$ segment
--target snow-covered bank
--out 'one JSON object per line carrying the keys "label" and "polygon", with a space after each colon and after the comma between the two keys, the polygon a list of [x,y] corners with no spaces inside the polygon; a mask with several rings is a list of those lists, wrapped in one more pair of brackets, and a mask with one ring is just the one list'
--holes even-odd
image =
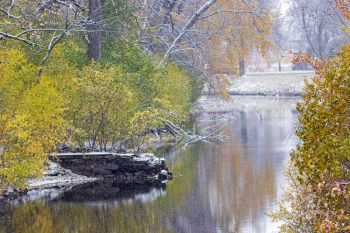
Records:
{"label": "snow-covered bank", "polygon": [[10,187],[3,191],[3,193],[0,193],[0,204],[3,204],[9,201],[18,199],[18,198],[22,197],[34,192],[34,193],[38,194],[38,192],[44,194],[50,190],[63,190],[70,187],[81,184],[97,181],[99,179],[92,177],[88,177],[76,174],[69,170],[63,168],[58,164],[50,161],[50,165],[47,170],[44,172],[42,177],[36,178],[28,179],[27,184],[28,184],[27,188],[22,190],[17,188],[12,188]]}
{"label": "snow-covered bank", "polygon": [[232,113],[245,111],[256,115],[256,117],[260,119],[262,115],[267,115],[273,112],[275,112],[279,114],[283,113],[285,117],[290,117],[295,114],[297,114],[295,107],[297,103],[302,101],[301,96],[265,96],[253,95],[245,96],[241,95],[231,96],[231,99],[225,100],[219,97],[210,95],[212,96],[203,96],[198,100],[197,104],[199,112],[207,114],[211,116],[223,116],[229,117]]}
{"label": "snow-covered bank", "polygon": [[[50,154],[49,158],[51,161],[48,169],[44,171],[42,177],[30,179],[27,180],[27,188],[24,190],[13,188],[9,188],[0,194],[0,202],[4,203],[12,200],[16,200],[20,197],[26,196],[34,192],[36,197],[52,190],[63,190],[83,184],[97,181],[107,186],[111,184],[126,185],[133,186],[131,185],[160,186],[168,180],[172,179],[172,173],[167,171],[165,160],[157,157],[152,154],[122,154],[102,152],[91,152],[89,153],[72,153]],[[56,164],[57,158],[59,162]]]}
{"label": "snow-covered bank", "polygon": [[51,162],[49,167],[47,171],[45,172],[44,173],[42,177],[28,180],[28,188],[29,190],[34,189],[41,189],[54,187],[58,187],[74,185],[98,180],[97,178],[80,175],[76,174],[69,170],[62,168],[59,164],[52,162]]}
{"label": "snow-covered bank", "polygon": [[234,80],[229,92],[234,95],[284,95],[293,96],[300,95],[305,86],[304,80],[311,81],[311,77],[315,74],[313,71],[300,71],[296,72],[291,72],[269,73],[249,73],[242,77],[238,78]]}

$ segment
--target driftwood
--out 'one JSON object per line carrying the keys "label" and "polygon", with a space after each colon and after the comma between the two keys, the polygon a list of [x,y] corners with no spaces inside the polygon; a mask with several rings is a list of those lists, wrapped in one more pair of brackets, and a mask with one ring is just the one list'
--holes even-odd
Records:
{"label": "driftwood", "polygon": [[[188,129],[167,119],[159,118],[160,121],[163,122],[163,126],[158,128],[150,127],[143,133],[139,135],[133,135],[136,137],[127,137],[118,141],[112,142],[104,148],[100,147],[92,147],[89,145],[81,146],[69,144],[62,144],[57,146],[57,150],[61,153],[73,152],[75,153],[84,152],[86,153],[94,151],[99,151],[119,153],[123,153],[130,152],[138,154],[146,152],[151,148],[157,150],[167,148],[174,146],[185,146],[200,141],[211,143],[213,141],[225,141],[228,137],[224,134],[223,129],[227,126],[227,122],[233,117],[227,116],[222,116],[211,120],[210,126],[205,128],[197,129],[195,124],[192,129]],[[143,143],[141,139],[135,146],[134,142],[141,138],[146,138],[147,135],[154,135],[154,139]]]}
{"label": "driftwood", "polygon": [[185,129],[179,125],[169,120],[165,119],[159,119],[164,122],[164,126],[158,132],[156,129],[156,137],[161,140],[160,132],[166,134],[173,135],[176,140],[177,144],[188,145],[200,141],[208,142],[213,141],[223,141],[228,138],[223,132],[223,130],[226,125],[226,123],[220,121],[217,123],[205,128],[200,130],[200,134],[196,129],[195,124],[192,130]]}

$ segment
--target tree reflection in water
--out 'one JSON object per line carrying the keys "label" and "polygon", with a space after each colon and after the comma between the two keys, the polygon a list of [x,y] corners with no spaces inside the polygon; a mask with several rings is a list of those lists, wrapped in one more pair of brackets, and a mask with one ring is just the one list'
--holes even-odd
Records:
{"label": "tree reflection in water", "polygon": [[[136,187],[108,186],[97,184],[87,184],[71,189],[47,199],[43,197],[39,200],[27,202],[10,207],[7,213],[1,220],[0,233],[10,232],[29,233],[59,233],[72,232],[76,233],[123,232],[171,233],[191,232],[195,233],[230,232],[269,232],[273,230],[264,213],[275,206],[284,182],[282,173],[284,161],[288,160],[288,154],[298,141],[293,135],[288,141],[286,137],[293,131],[293,125],[296,120],[295,107],[296,98],[277,99],[264,97],[237,97],[228,103],[231,115],[237,119],[228,124],[224,130],[232,138],[224,142],[211,144],[203,143],[198,143],[187,148],[167,154],[167,164],[177,176],[164,187]],[[201,121],[221,113],[215,113],[211,110],[197,120],[204,127],[211,123],[207,121]]]}

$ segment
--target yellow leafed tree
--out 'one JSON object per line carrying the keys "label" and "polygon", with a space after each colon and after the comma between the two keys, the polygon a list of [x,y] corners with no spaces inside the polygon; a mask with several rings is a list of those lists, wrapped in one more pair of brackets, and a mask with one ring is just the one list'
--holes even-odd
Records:
{"label": "yellow leafed tree", "polygon": [[64,103],[63,99],[55,88],[54,78],[43,75],[39,84],[35,84],[36,72],[38,69],[31,65],[24,54],[16,50],[1,50],[0,72],[1,76],[0,91],[0,99],[1,103],[0,114],[0,123],[1,127],[0,138],[0,145],[5,148],[1,158],[0,173],[1,185],[15,185],[21,187],[25,186],[25,178],[40,175],[46,161],[46,153],[53,151],[55,146],[60,140],[64,136],[65,122],[62,116]]}
{"label": "yellow leafed tree", "polygon": [[[218,30],[218,32],[212,36],[208,42],[207,41],[210,55],[210,65],[211,73],[218,74],[226,73],[227,74],[237,74],[242,75],[245,71],[245,63],[253,48],[256,48],[261,54],[265,54],[270,45],[270,41],[267,38],[271,32],[272,22],[271,16],[267,12],[259,11],[257,14],[256,10],[258,7],[258,1],[254,1],[248,5],[242,1],[219,0],[217,3],[224,13],[213,16],[210,24],[204,24],[203,26],[211,29],[208,30]],[[233,10],[227,10],[225,13],[225,9],[235,9]]]}

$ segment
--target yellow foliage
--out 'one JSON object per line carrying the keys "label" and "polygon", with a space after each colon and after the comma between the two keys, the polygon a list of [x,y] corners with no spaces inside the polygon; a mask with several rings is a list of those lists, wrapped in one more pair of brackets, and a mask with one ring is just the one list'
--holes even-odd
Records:
{"label": "yellow foliage", "polygon": [[188,118],[188,114],[190,109],[190,97],[191,99],[190,78],[186,74],[174,65],[170,64],[166,67],[166,72],[162,76],[157,85],[157,89],[159,93],[159,98],[155,104],[159,104],[159,108],[168,113],[162,117],[166,117],[171,120],[175,122],[179,122],[179,119],[183,120]]}
{"label": "yellow foliage", "polygon": [[299,120],[300,125],[296,133],[302,142],[291,155],[291,160],[294,172],[293,177],[293,188],[290,192],[291,198],[286,199],[284,204],[291,207],[286,211],[285,206],[275,215],[275,219],[285,221],[280,232],[321,232],[337,233],[347,232],[350,221],[350,171],[349,167],[350,161],[350,133],[349,129],[350,121],[349,111],[350,107],[350,68],[350,45],[346,45],[338,55],[330,61],[322,62],[307,55],[301,55],[296,61],[300,62],[307,61],[311,63],[315,69],[316,74],[312,83],[307,83],[302,102],[298,104],[297,109],[300,113]]}
{"label": "yellow foliage", "polygon": [[[211,18],[210,23],[204,21],[201,26],[212,31],[220,27],[220,31],[212,36],[207,42],[209,50],[210,56],[211,73],[216,74],[238,74],[238,64],[240,59],[245,60],[247,59],[251,50],[255,48],[264,55],[271,44],[267,37],[270,33],[272,25],[272,18],[267,14],[263,14],[258,16],[254,13],[248,13],[254,11],[254,8],[258,8],[258,0],[251,1],[249,5],[240,1],[218,0],[217,4],[223,9],[235,9],[246,13],[234,13],[229,11],[222,14],[224,15],[217,14]],[[213,9],[214,12],[217,9]]]}
{"label": "yellow foliage", "polygon": [[74,140],[82,145],[87,142],[91,148],[99,147],[105,150],[107,146],[119,139],[122,135],[127,133],[128,127],[128,118],[133,112],[135,101],[133,94],[121,68],[116,66],[108,68],[105,68],[95,63],[92,63],[81,71],[75,81],[75,88],[74,90],[77,94],[76,99],[72,101],[67,118],[72,119],[72,124],[76,129],[73,136]]}
{"label": "yellow foliage", "polygon": [[165,119],[180,124],[188,119],[191,101],[191,81],[187,74],[174,65],[169,64],[162,70],[158,69],[150,58],[134,50],[130,50],[130,57],[137,59],[137,69],[125,71],[129,67],[115,64],[91,63],[85,64],[77,62],[73,64],[66,58],[67,46],[73,46],[74,42],[68,41],[56,47],[38,79],[37,72],[42,67],[37,67],[31,63],[25,53],[15,49],[0,50],[0,146],[5,148],[4,153],[0,157],[0,186],[13,185],[21,187],[25,186],[26,178],[39,176],[47,163],[47,154],[54,151],[56,146],[62,143],[69,143],[82,146],[87,146],[91,149],[106,150],[119,140],[129,137],[136,138],[138,143],[149,139],[147,134],[149,128],[163,127]]}
{"label": "yellow foliage", "polygon": [[1,82],[0,87],[0,93],[2,105],[0,111],[0,123],[1,127],[0,144],[5,150],[1,157],[2,162],[0,168],[0,173],[2,182],[19,186],[25,185],[25,178],[39,175],[43,168],[46,161],[46,153],[54,150],[54,146],[58,143],[64,134],[65,122],[62,116],[63,110],[63,99],[57,91],[50,77],[43,75],[40,83],[36,85],[34,83],[36,76],[36,69],[28,61],[24,54],[18,51],[12,50],[7,51],[1,51],[1,53],[6,55],[0,65]]}

